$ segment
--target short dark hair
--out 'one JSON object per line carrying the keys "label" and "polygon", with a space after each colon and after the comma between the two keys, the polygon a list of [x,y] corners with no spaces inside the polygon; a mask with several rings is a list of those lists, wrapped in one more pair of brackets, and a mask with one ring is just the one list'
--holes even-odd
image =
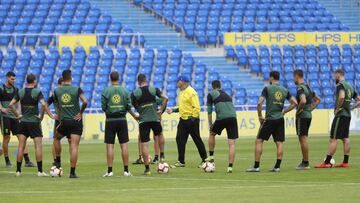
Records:
{"label": "short dark hair", "polygon": [[27,84],[31,84],[35,82],[36,78],[36,76],[35,75],[31,73],[32,74],[28,74],[26,77]]}
{"label": "short dark hair", "polygon": [[67,69],[66,71],[65,69],[62,73],[62,75],[63,81],[67,81],[71,80],[72,76],[71,70]]}
{"label": "short dark hair", "polygon": [[137,79],[138,83],[142,83],[147,81],[146,76],[143,74],[139,74],[137,77]]}
{"label": "short dark hair", "polygon": [[270,73],[270,77],[273,77],[274,79],[275,80],[279,80],[280,78],[280,73],[277,71],[271,71]]}
{"label": "short dark hair", "polygon": [[218,80],[213,80],[212,83],[212,88],[215,89],[220,89],[221,87],[221,82]]}
{"label": "short dark hair", "polygon": [[335,70],[335,74],[339,74],[343,76],[345,75],[345,74],[344,70],[340,69],[336,69],[338,70]]}
{"label": "short dark hair", "polygon": [[119,73],[116,71],[114,71],[110,73],[110,77],[111,81],[115,82],[113,81],[119,81]]}
{"label": "short dark hair", "polygon": [[62,81],[63,83],[63,78],[61,76],[58,80],[58,85],[61,85]]}
{"label": "short dark hair", "polygon": [[303,78],[303,71],[300,69],[296,69],[293,73],[293,75],[299,76],[299,77]]}
{"label": "short dark hair", "polygon": [[6,77],[16,77],[16,74],[12,71],[10,71],[6,73]]}

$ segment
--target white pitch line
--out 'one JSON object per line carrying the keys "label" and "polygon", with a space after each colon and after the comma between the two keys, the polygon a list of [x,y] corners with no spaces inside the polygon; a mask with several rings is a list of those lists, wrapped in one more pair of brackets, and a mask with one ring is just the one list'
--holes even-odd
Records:
{"label": "white pitch line", "polygon": [[[337,182],[336,184],[313,184],[291,185],[282,185],[260,186],[239,186],[209,187],[191,187],[169,188],[143,188],[121,189],[117,189],[119,190],[111,189],[88,190],[70,190],[38,191],[40,190],[34,191],[0,191],[0,194],[48,194],[69,193],[84,193],[105,192],[105,193],[112,192],[123,192],[146,191],[179,191],[190,190],[188,191],[195,190],[208,190],[231,189],[249,189],[272,188],[286,188],[293,187],[291,188],[306,187],[325,187],[327,188],[331,186],[338,186]],[[347,185],[350,186],[352,185]]]}
{"label": "white pitch line", "polygon": [[[342,185],[351,185],[353,186],[360,185],[360,182],[325,182],[321,181],[317,182],[313,181],[293,181],[271,180],[259,180],[237,179],[229,179],[207,178],[192,178],[170,177],[149,177],[140,175],[138,176],[134,176],[130,178],[128,177],[119,176],[115,176],[115,178],[121,178],[129,180],[133,179],[144,180],[161,180],[168,181],[172,180],[179,181],[202,181],[223,182],[231,182],[236,183],[234,182],[242,183],[246,182],[261,183],[269,183],[269,184],[273,183],[294,184],[302,183],[313,184],[328,184],[326,185],[337,183],[335,184]],[[85,177],[84,179],[87,177],[95,178],[99,178],[102,176],[86,175],[81,175],[81,177]],[[0,171],[0,173],[15,174],[15,172],[5,171]],[[30,173],[28,173],[23,173],[23,175],[26,175]],[[66,177],[61,177],[64,178],[68,178]]]}
{"label": "white pitch line", "polygon": [[303,181],[284,181],[278,180],[280,181],[272,180],[248,180],[242,179],[244,180],[236,179],[231,179],[233,180],[227,179],[216,179],[206,178],[202,179],[198,178],[175,178],[177,177],[172,178],[154,177],[145,177],[138,176],[134,177],[131,177],[137,179],[142,179],[144,180],[149,179],[154,180],[152,179],[163,180],[172,180],[191,181],[205,181],[224,182],[245,182],[264,183],[278,183],[295,184],[300,183],[319,184],[335,184],[333,183],[344,185],[360,185],[360,183],[358,182],[315,182],[311,181],[307,182]]}

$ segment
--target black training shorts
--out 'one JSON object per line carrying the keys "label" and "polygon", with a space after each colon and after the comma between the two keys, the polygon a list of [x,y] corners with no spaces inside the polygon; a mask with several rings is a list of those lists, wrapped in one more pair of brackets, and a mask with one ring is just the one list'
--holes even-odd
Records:
{"label": "black training shorts", "polygon": [[296,131],[298,136],[308,136],[308,134],[311,124],[311,120],[313,119],[309,118],[296,118]]}
{"label": "black training shorts", "polygon": [[18,135],[20,131],[20,125],[18,120],[14,118],[10,118],[1,116],[1,125],[2,135],[10,135],[10,132],[13,135]]}
{"label": "black training shorts", "polygon": [[151,141],[150,140],[150,130],[152,130],[154,134],[154,136],[157,136],[161,134],[162,132],[162,127],[160,122],[144,122],[139,124],[140,138],[140,139],[142,143]]}
{"label": "black training shorts", "polygon": [[37,137],[43,137],[42,131],[41,124],[40,122],[21,122],[20,125],[20,130],[19,134],[21,134],[25,136],[26,137],[34,138]]}
{"label": "black training shorts", "polygon": [[57,129],[57,132],[62,135],[61,136],[69,138],[73,134],[81,136],[83,132],[83,125],[82,121],[68,120],[62,120],[60,123],[60,124]]}
{"label": "black training shorts", "polygon": [[211,132],[218,134],[216,135],[221,135],[221,134],[224,128],[225,130],[226,128],[228,140],[229,139],[236,139],[239,137],[238,134],[238,127],[237,120],[234,116],[233,118],[228,118],[220,120],[216,120],[212,126],[211,128]]}
{"label": "black training shorts", "polygon": [[257,138],[260,139],[265,140],[269,140],[270,136],[273,136],[273,140],[276,142],[284,142],[285,140],[285,135],[284,118],[280,118],[282,119],[272,120],[265,120],[263,124],[261,126],[258,133]]}
{"label": "black training shorts", "polygon": [[330,138],[335,139],[341,139],[348,138],[349,136],[349,131],[351,119],[350,117],[340,116],[339,117],[335,117],[333,120],[331,129]]}
{"label": "black training shorts", "polygon": [[104,142],[107,144],[114,144],[115,142],[115,138],[117,135],[119,143],[122,144],[126,143],[129,141],[128,128],[127,121],[125,120],[117,120],[113,121],[106,121],[105,128],[105,137]]}

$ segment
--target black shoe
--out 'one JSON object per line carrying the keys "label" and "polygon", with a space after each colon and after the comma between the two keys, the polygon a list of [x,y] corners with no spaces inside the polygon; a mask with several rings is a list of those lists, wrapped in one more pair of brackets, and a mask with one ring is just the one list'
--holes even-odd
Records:
{"label": "black shoe", "polygon": [[12,166],[11,162],[9,161],[10,162],[6,162],[6,166],[7,168],[11,168]]}
{"label": "black shoe", "polygon": [[69,178],[80,178],[75,174],[70,174]]}
{"label": "black shoe", "polygon": [[142,158],[137,158],[139,159],[135,160],[136,161],[132,163],[135,165],[143,164]]}
{"label": "black shoe", "polygon": [[152,164],[156,164],[160,161],[156,158],[154,158],[151,163]]}
{"label": "black shoe", "polygon": [[35,165],[30,161],[25,163],[25,167],[35,167]]}

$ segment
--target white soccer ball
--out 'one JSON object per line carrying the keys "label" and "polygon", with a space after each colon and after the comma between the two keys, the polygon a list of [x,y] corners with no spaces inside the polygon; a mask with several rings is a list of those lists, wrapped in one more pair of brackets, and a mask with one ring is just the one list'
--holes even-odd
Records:
{"label": "white soccer ball", "polygon": [[[332,166],[332,168],[335,164],[336,163],[334,159],[332,158],[330,161],[330,163]],[[324,158],[324,163],[326,159],[327,158]]]}
{"label": "white soccer ball", "polygon": [[55,167],[57,166],[52,166],[50,170],[50,176],[53,177],[61,177],[63,175],[63,171],[61,167],[59,168]]}
{"label": "white soccer ball", "polygon": [[209,173],[215,172],[215,163],[213,162],[204,162],[202,165],[202,170],[203,168],[204,172]]}
{"label": "white soccer ball", "polygon": [[169,164],[165,163],[159,163],[157,168],[157,172],[160,174],[164,174],[168,173],[170,169]]}

